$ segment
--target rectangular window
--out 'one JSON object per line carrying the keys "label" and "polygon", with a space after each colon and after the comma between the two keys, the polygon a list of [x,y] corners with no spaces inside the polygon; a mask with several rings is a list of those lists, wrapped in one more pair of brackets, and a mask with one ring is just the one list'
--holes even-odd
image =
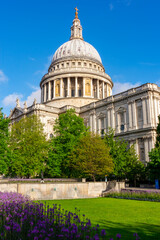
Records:
{"label": "rectangular window", "polygon": [[101,118],[101,137],[103,137],[104,133],[104,118]]}
{"label": "rectangular window", "polygon": [[75,90],[72,89],[71,92],[71,96],[74,97],[75,95]]}
{"label": "rectangular window", "polygon": [[81,89],[78,91],[79,97],[82,96],[81,91]]}
{"label": "rectangular window", "polygon": [[121,124],[121,128],[120,126],[122,132],[123,130],[124,132],[124,124]]}

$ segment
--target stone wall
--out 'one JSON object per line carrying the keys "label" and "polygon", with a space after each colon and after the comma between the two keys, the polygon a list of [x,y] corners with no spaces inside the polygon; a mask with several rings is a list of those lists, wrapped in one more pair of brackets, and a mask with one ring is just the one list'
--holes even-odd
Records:
{"label": "stone wall", "polygon": [[106,188],[106,183],[104,182],[91,182],[81,183],[77,182],[75,183],[1,183],[0,186],[0,191],[5,192],[5,191],[10,192],[15,192],[30,196],[31,200],[45,200],[62,199],[66,199],[87,198],[92,198],[101,196],[103,190],[104,192]]}

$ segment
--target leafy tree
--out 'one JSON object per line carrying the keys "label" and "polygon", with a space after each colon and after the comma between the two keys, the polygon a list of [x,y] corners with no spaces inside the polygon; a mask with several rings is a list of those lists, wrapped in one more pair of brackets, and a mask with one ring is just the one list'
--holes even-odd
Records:
{"label": "leafy tree", "polygon": [[126,171],[126,178],[129,179],[130,182],[133,182],[135,187],[136,187],[136,183],[138,179],[140,181],[145,179],[145,168],[144,164],[140,161],[139,160],[135,150],[134,145],[133,145],[127,150],[127,154]]}
{"label": "leafy tree", "polygon": [[134,146],[131,146],[131,148],[128,147],[128,143],[122,139],[116,138],[114,138],[114,131],[113,129],[109,129],[108,133],[105,135],[104,140],[106,143],[110,148],[110,154],[112,157],[114,164],[114,174],[116,179],[121,180],[128,179],[136,184],[136,180],[137,180],[143,175],[145,170],[144,166],[138,159],[138,157],[135,151]]}
{"label": "leafy tree", "polygon": [[155,179],[159,179],[160,181],[160,116],[158,117],[159,121],[159,122],[157,126],[156,133],[157,133],[156,140],[155,148],[150,151],[152,152],[149,152],[149,157],[151,161],[147,164],[147,169],[149,173],[150,179],[154,181]]}
{"label": "leafy tree", "polygon": [[56,119],[54,127],[54,135],[51,141],[49,154],[48,163],[47,161],[48,167],[48,172],[51,177],[55,177],[62,176],[70,177],[72,174],[70,171],[72,170],[67,168],[69,160],[70,162],[69,156],[76,146],[79,139],[82,136],[87,133],[87,129],[84,124],[83,119],[75,114],[75,110],[74,109],[70,109],[65,113],[61,114],[58,119]]}
{"label": "leafy tree", "polygon": [[5,118],[4,117],[3,112],[2,114],[2,110],[0,107],[0,174],[7,174],[9,166],[9,164],[10,152],[8,147],[9,133],[8,129],[10,120]]}
{"label": "leafy tree", "polygon": [[10,140],[10,145],[12,157],[10,172],[11,177],[12,176],[27,177],[33,177],[39,175],[44,171],[46,167],[46,163],[45,163],[48,152],[48,144],[46,140],[46,137],[43,131],[43,125],[37,115],[30,115],[32,116],[22,118],[19,122],[14,123],[11,129]]}
{"label": "leafy tree", "polygon": [[88,176],[92,177],[94,181],[95,181],[97,177],[103,177],[104,179],[104,176],[110,174],[113,170],[113,164],[112,159],[109,153],[109,149],[101,138],[100,136],[92,134],[93,133],[88,133],[87,135],[82,137],[79,141],[77,148],[72,152],[70,157],[71,159],[71,167],[72,167],[80,172],[80,176]]}
{"label": "leafy tree", "polygon": [[114,131],[113,129],[109,129],[104,138],[104,140],[108,147],[110,147],[110,154],[113,160],[114,164],[114,169],[113,173],[116,179],[121,180],[126,178],[126,171],[127,153],[127,145],[128,145],[124,140],[120,140],[119,138],[114,139]]}
{"label": "leafy tree", "polygon": [[149,172],[150,179],[154,181],[155,179],[159,179],[160,181],[160,146],[158,147],[156,147],[149,152],[149,156],[151,160],[149,163],[148,161],[147,168]]}
{"label": "leafy tree", "polygon": [[157,136],[156,137],[156,142],[155,146],[156,148],[160,147],[160,116],[158,116],[159,123],[158,123],[156,131]]}

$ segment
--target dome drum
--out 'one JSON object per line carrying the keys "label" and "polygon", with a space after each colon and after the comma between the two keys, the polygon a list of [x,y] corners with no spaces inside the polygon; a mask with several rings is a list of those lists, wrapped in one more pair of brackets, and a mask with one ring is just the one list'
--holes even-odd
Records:
{"label": "dome drum", "polygon": [[99,99],[103,99],[111,95],[112,88],[109,82],[104,81],[97,78],[93,78],[85,76],[81,77],[75,76],[76,77],[71,76],[73,77],[63,77],[58,78],[58,77],[54,80],[49,80],[48,82],[44,82],[41,87],[41,101],[42,103],[50,101],[57,100],[63,98],[63,99],[68,98],[90,98],[94,101]]}

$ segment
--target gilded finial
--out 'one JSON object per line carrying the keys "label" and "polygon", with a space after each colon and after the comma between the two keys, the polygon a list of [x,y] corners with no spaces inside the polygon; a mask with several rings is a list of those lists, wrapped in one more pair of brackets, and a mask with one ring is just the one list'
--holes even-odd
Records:
{"label": "gilded finial", "polygon": [[76,6],[75,10],[76,10],[75,14],[75,18],[78,19],[78,8]]}

